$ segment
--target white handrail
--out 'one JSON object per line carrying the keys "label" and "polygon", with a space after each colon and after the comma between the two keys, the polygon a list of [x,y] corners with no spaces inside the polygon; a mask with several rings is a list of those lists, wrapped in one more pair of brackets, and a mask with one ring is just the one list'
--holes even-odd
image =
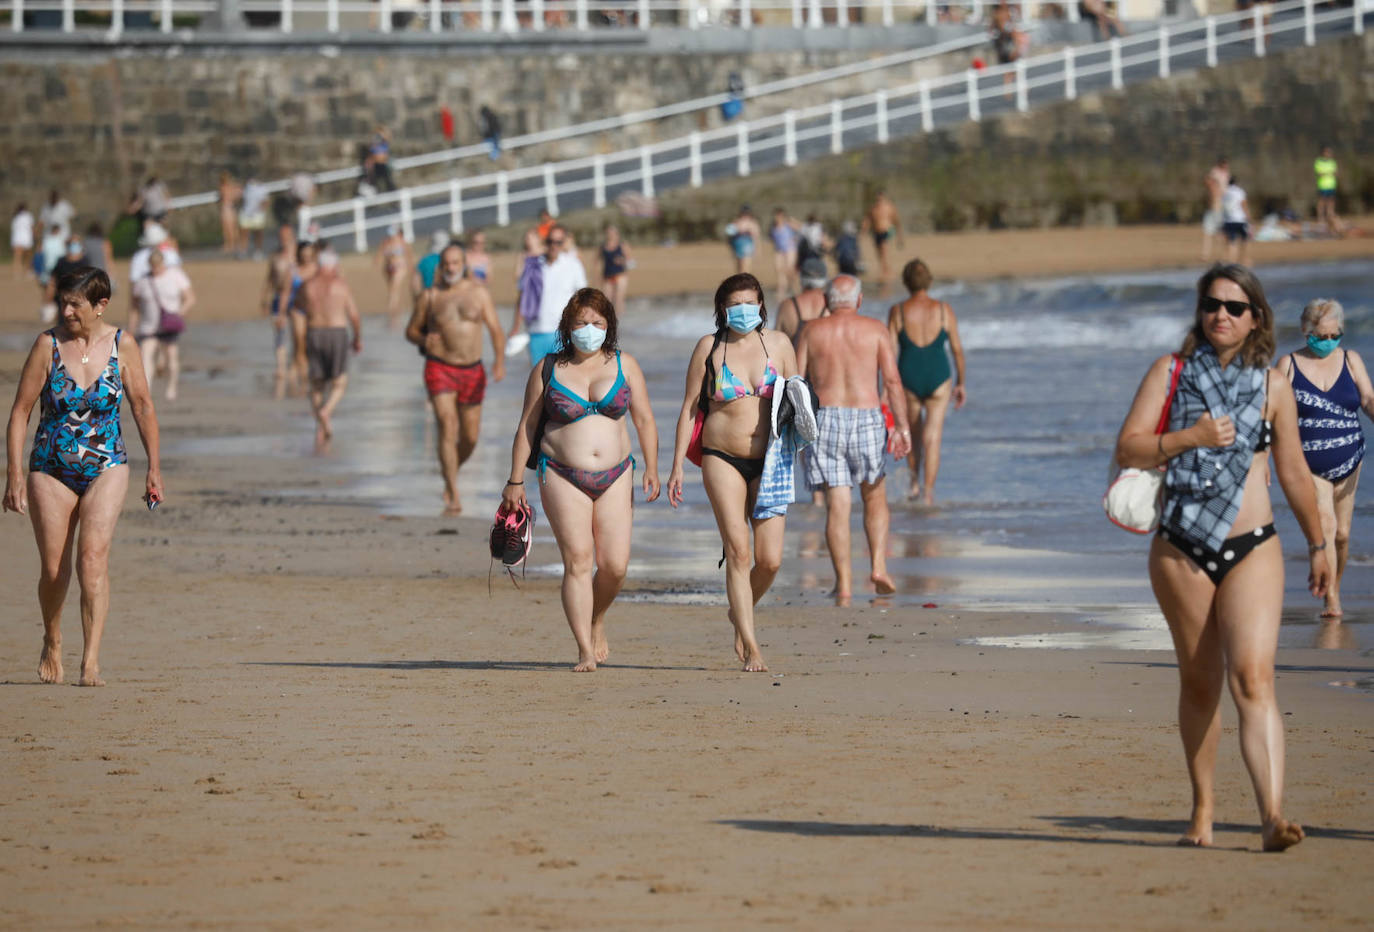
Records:
{"label": "white handrail", "polygon": [[[925,132],[933,127],[935,112],[981,114],[983,103],[1003,103],[1006,77],[1016,80],[1016,109],[1031,105],[1030,92],[1052,88],[1068,97],[1089,78],[1119,80],[1133,68],[1132,81],[1144,78],[1143,69],[1156,70],[1162,61],[1180,62],[1184,56],[1204,55],[1210,64],[1218,47],[1250,43],[1249,11],[1181,24],[1167,30],[1039,55],[1007,65],[922,80],[905,86],[826,102],[675,139],[602,155],[463,179],[464,190],[476,193],[455,210],[449,198],[450,181],[406,189],[415,206],[411,220],[450,216],[456,213],[496,209],[500,226],[509,223],[511,206],[546,200],[550,189],[562,197],[594,190],[594,202],[604,205],[608,186],[638,185],[642,193],[656,191],[655,177],[686,170],[693,187],[702,184],[703,167],[733,161],[736,175],[750,174],[756,156],[766,152],[787,165],[798,159],[798,145],[810,143],[831,151],[855,133],[872,131],[872,138],[890,131],[894,121],[917,119]],[[322,236],[352,235],[355,244],[365,242],[367,232],[397,221],[394,211],[376,211],[401,200],[397,192],[372,198],[322,205],[311,210],[311,218],[347,216],[348,221],[322,229]],[[1301,43],[1320,26],[1339,25],[1340,32],[1353,31],[1358,20],[1342,9],[1319,12],[1309,7],[1310,0],[1290,0],[1271,9],[1276,16],[1302,8],[1302,17],[1272,20],[1265,28],[1269,39],[1297,34]],[[525,183],[541,175],[538,185]],[[1239,27],[1219,32],[1218,27]]]}

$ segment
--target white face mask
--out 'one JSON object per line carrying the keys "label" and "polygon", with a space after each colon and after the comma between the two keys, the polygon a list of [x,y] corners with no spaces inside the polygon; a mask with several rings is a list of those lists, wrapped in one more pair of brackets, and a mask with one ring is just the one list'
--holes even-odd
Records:
{"label": "white face mask", "polygon": [[572,330],[571,335],[574,346],[579,350],[586,353],[590,353],[600,349],[606,338],[606,330],[589,323]]}

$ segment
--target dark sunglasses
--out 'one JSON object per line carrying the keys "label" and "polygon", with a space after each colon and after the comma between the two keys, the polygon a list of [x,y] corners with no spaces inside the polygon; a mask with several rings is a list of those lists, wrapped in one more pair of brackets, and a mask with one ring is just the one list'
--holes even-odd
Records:
{"label": "dark sunglasses", "polygon": [[548,239],[549,244],[557,246],[562,245],[567,241],[561,238],[555,239]]}
{"label": "dark sunglasses", "polygon": [[1201,311],[1205,314],[1219,312],[1223,307],[1230,316],[1238,318],[1242,316],[1254,306],[1249,303],[1242,301],[1225,301],[1209,296],[1201,298],[1199,304]]}

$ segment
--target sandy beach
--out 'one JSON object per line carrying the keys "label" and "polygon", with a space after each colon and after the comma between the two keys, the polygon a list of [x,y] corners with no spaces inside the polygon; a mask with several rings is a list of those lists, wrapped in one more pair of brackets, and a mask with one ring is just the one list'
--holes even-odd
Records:
{"label": "sandy beach", "polygon": [[[26,519],[7,513],[0,549],[9,597],[0,608],[0,742],[0,927],[18,929],[247,929],[1198,928],[1353,927],[1367,925],[1374,901],[1369,868],[1374,821],[1369,651],[1282,647],[1277,680],[1288,740],[1287,813],[1307,826],[1308,841],[1281,855],[1262,855],[1253,797],[1237,746],[1234,707],[1224,699],[1215,849],[1175,849],[1189,806],[1188,786],[1175,722],[1176,674],[1172,652],[1128,649],[1025,650],[972,646],[968,638],[1075,631],[1089,624],[1068,610],[979,612],[952,609],[938,590],[924,609],[866,601],[838,610],[779,587],[761,605],[758,624],[771,674],[739,674],[723,607],[648,600],[672,579],[634,577],[608,621],[612,658],[592,676],[567,673],[575,657],[553,575],[534,573],[518,587],[490,567],[482,518],[395,517],[341,493],[357,478],[323,460],[264,455],[258,437],[309,430],[302,400],[216,389],[215,378],[194,377],[159,415],[165,438],[219,440],[213,451],[166,455],[167,504],[152,514],[141,506],[142,454],[126,416],[134,474],[111,561],[113,602],[102,653],[103,691],[38,684],[37,554]],[[1192,227],[910,237],[907,245],[949,278],[1173,267],[1194,263],[1198,235]],[[723,246],[639,249],[632,294],[703,292],[727,270]],[[261,263],[192,262],[203,321],[252,318]],[[0,393],[11,398],[33,312],[7,279]],[[1256,246],[1262,263],[1371,255],[1374,240]],[[64,661],[74,680],[81,640],[74,585],[66,614]],[[345,262],[366,308],[381,306],[377,277],[360,259]],[[243,363],[188,344],[187,366],[199,373]],[[497,262],[497,302],[509,303],[509,259]],[[545,527],[539,563],[557,559]],[[389,339],[375,315],[366,323],[373,340]],[[503,424],[483,436],[508,444]]]}

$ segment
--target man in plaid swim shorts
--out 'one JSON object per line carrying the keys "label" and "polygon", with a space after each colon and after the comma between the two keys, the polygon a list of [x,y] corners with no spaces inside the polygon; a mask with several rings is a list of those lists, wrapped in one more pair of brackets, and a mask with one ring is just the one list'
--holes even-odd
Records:
{"label": "man in plaid swim shorts", "polygon": [[809,380],[821,403],[817,415],[818,439],[802,453],[808,483],[812,489],[824,489],[827,512],[826,538],[836,576],[835,595],[838,604],[848,604],[852,594],[850,535],[851,487],[858,483],[864,508],[864,526],[871,554],[871,580],[878,594],[894,593],[897,587],[885,569],[889,518],[884,477],[888,438],[879,390],[879,373],[896,423],[891,445],[893,456],[904,457],[909,452],[911,440],[891,336],[883,323],[857,313],[862,299],[860,282],[850,275],[837,276],[825,290],[830,315],[808,322],[797,344],[798,369]]}

